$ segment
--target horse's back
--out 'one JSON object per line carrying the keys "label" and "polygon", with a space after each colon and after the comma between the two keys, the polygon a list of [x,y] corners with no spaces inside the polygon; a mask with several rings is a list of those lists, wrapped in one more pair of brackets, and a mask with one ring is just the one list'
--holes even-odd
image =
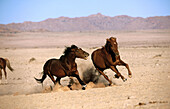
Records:
{"label": "horse's back", "polygon": [[45,64],[44,65],[44,69],[43,67],[44,71],[49,70],[50,70],[50,69],[53,64],[57,65],[61,62],[59,61],[61,60],[54,58],[47,60]]}
{"label": "horse's back", "polygon": [[50,75],[51,74],[55,76],[61,78],[61,77],[65,77],[67,75],[66,72],[66,71],[61,60],[59,59],[52,58],[54,59],[50,59],[45,63],[44,68],[44,73],[48,74],[50,71]]}

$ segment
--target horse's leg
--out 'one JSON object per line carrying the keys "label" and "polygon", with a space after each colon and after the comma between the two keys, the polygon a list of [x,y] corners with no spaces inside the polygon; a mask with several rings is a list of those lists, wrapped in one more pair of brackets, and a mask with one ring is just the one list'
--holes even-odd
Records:
{"label": "horse's leg", "polygon": [[76,77],[79,82],[82,86],[83,88],[81,89],[85,90],[86,84],[81,80],[79,76],[79,72],[77,70],[72,76]]}
{"label": "horse's leg", "polygon": [[5,76],[5,83],[7,83],[7,74],[5,66],[3,69]]}
{"label": "horse's leg", "polygon": [[132,75],[132,74],[130,70],[129,65],[121,60],[120,61],[120,65],[122,65],[126,67],[128,71],[128,75],[131,79]]}
{"label": "horse's leg", "polygon": [[56,82],[60,83],[58,84],[61,85],[60,81],[62,79],[58,77],[57,77]]}
{"label": "horse's leg", "polygon": [[124,78],[125,77],[121,75],[116,67],[117,66],[111,66],[110,68],[116,73],[118,77],[121,77],[124,82],[128,79]]}
{"label": "horse's leg", "polygon": [[[118,79],[120,76],[121,75],[118,76],[116,72],[115,77],[116,78]],[[115,67],[117,66],[114,66],[117,71],[118,72],[119,72],[117,68]],[[113,69],[113,71],[114,71],[114,70]]]}
{"label": "horse's leg", "polygon": [[48,75],[56,86],[56,82],[53,76],[54,75],[50,75],[52,74],[48,71]]}
{"label": "horse's leg", "polygon": [[0,83],[1,85],[2,77],[2,69],[0,67]]}
{"label": "horse's leg", "polygon": [[111,79],[110,81],[108,77],[108,76],[103,73],[102,71],[97,68],[97,70],[98,70],[100,74],[102,74],[105,78],[106,79],[108,80],[110,86],[112,83]]}
{"label": "horse's leg", "polygon": [[69,78],[70,80],[68,85],[67,85],[70,90],[72,90],[71,86],[73,85],[74,81],[70,76]]}

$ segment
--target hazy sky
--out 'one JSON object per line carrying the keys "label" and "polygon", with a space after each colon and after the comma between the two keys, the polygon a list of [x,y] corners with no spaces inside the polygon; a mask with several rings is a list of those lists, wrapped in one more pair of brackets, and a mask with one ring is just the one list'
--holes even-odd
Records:
{"label": "hazy sky", "polygon": [[128,15],[134,17],[140,17],[161,16],[165,16],[170,15],[170,0],[0,0],[0,24],[6,24],[15,22],[16,23],[21,23],[25,21],[31,21],[35,22],[44,20],[48,18],[57,18],[61,16],[70,17],[75,17],[88,16],[88,15],[100,13],[104,15],[111,16],[124,15]]}

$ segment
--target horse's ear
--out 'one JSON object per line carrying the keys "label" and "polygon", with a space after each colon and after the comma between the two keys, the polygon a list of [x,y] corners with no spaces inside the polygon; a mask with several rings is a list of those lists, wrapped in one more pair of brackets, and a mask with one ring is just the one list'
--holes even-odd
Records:
{"label": "horse's ear", "polygon": [[110,39],[107,38],[106,40],[107,42],[111,42]]}
{"label": "horse's ear", "polygon": [[116,37],[111,37],[110,40],[115,41],[116,41]]}

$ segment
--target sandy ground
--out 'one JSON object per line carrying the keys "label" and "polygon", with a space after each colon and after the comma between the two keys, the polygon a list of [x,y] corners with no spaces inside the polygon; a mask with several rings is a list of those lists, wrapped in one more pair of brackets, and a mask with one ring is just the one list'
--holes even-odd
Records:
{"label": "sandy ground", "polygon": [[[56,109],[54,108],[63,109],[128,109],[139,109],[143,108],[156,109],[170,109],[170,35],[170,31],[153,31],[142,31],[120,32],[116,31],[112,32],[87,32],[81,33],[77,32],[59,33],[27,33],[7,34],[1,34],[0,39],[1,46],[0,47],[0,55],[9,59],[11,63],[11,66],[16,70],[12,72],[7,69],[8,76],[7,83],[5,83],[4,74],[2,82],[0,86],[0,109]],[[64,46],[68,46],[72,44],[75,44],[91,54],[97,47],[101,47],[105,43],[105,39],[111,34],[114,34],[118,39],[120,53],[122,60],[128,63],[133,74],[133,78],[128,78],[126,67],[118,66],[119,71],[128,79],[125,83],[120,79],[115,79],[111,70],[106,70],[105,72],[113,82],[113,86],[108,86],[108,82],[96,72],[89,56],[88,60],[77,59],[78,68],[80,73],[80,77],[85,81],[97,81],[96,85],[91,82],[87,84],[86,90],[81,90],[81,86],[78,84],[72,86],[74,90],[70,90],[65,86],[70,82],[68,77],[61,79],[62,86],[54,86],[50,79],[48,77],[44,82],[43,87],[34,80],[34,77],[40,78],[43,65],[49,58],[59,58],[62,54],[64,50]],[[49,90],[51,85],[53,87],[53,91]]]}

